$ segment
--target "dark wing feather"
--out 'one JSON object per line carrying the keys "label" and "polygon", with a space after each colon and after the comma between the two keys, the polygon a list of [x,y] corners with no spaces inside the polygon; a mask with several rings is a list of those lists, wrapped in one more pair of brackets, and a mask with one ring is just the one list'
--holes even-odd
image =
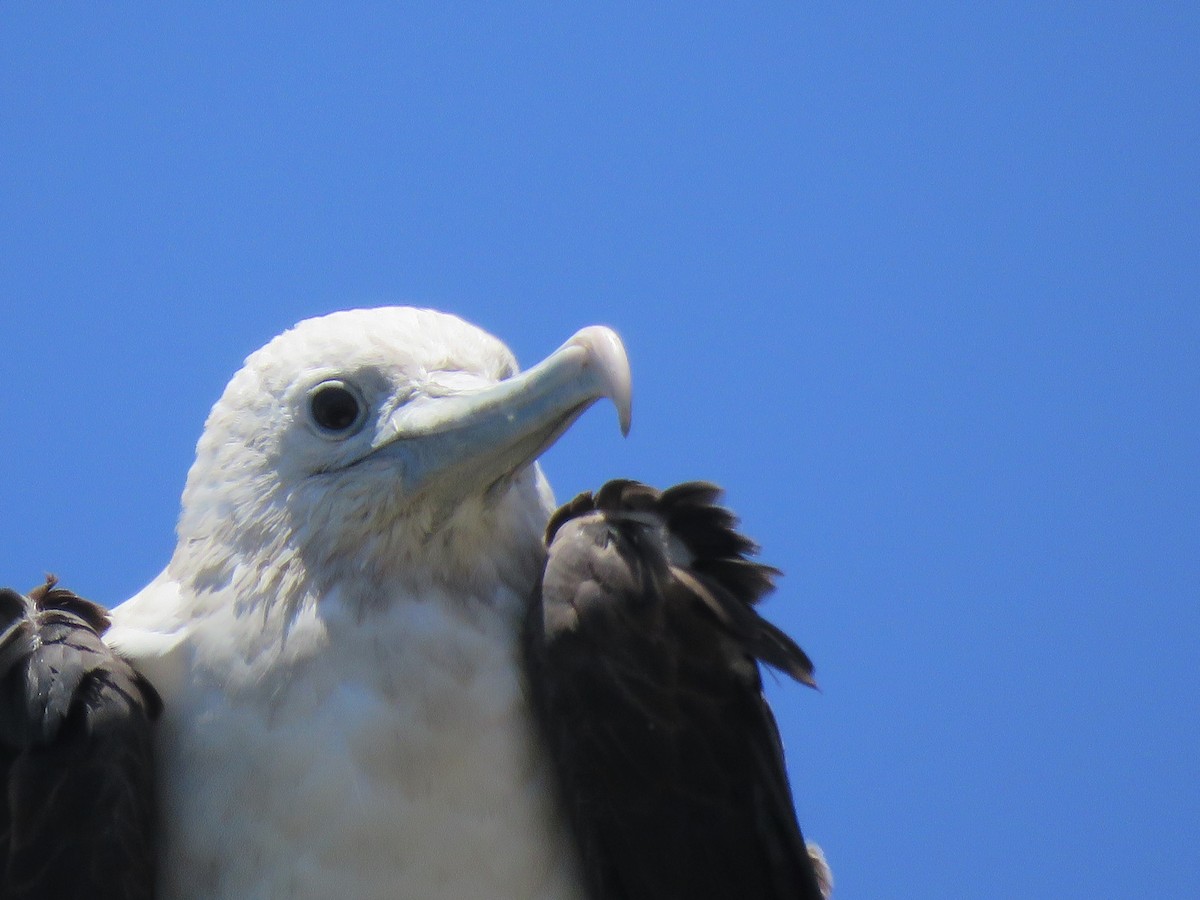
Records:
{"label": "dark wing feather", "polygon": [[41,898],[96,898],[100,900],[149,900],[154,894],[154,791],[150,725],[160,710],[160,700],[151,686],[101,641],[109,622],[102,608],[58,587],[51,580],[28,597],[0,588],[0,777],[7,792],[0,806],[0,896],[14,900]]}
{"label": "dark wing feather", "polygon": [[[551,519],[549,558],[540,594],[531,611],[526,643],[529,684],[542,733],[553,759],[563,803],[576,836],[591,899],[723,898],[821,900],[821,887],[795,817],[778,731],[762,693],[757,659],[812,684],[812,664],[792,640],[758,616],[752,607],[770,587],[776,570],[745,560],[755,545],[737,532],[732,514],[715,505],[720,489],[705,483],[688,483],[660,493],[636,482],[610,482],[594,495],[580,495]],[[692,560],[671,559],[667,541],[671,534],[689,549]]]}

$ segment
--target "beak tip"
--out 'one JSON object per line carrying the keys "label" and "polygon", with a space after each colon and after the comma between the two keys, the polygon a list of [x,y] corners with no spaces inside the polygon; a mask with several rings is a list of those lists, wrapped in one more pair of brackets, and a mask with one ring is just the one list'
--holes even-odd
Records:
{"label": "beak tip", "polygon": [[605,326],[589,326],[576,333],[567,343],[584,349],[593,363],[602,383],[603,395],[612,400],[617,409],[619,425],[623,436],[627,436],[630,430],[632,413],[632,398],[631,371],[626,350],[620,338],[614,330]]}

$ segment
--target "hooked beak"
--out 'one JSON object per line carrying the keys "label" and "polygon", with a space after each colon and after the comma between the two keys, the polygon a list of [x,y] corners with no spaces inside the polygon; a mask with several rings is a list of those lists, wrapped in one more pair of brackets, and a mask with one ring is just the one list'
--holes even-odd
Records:
{"label": "hooked beak", "polygon": [[490,488],[493,484],[536,460],[591,405],[605,396],[615,404],[622,434],[627,434],[631,423],[631,375],[627,355],[619,336],[608,327],[592,326],[577,332],[559,349],[531,369],[483,389],[446,396],[422,398],[400,407],[384,424],[372,445],[372,455],[399,456],[408,492],[417,493],[433,488],[458,496]]}

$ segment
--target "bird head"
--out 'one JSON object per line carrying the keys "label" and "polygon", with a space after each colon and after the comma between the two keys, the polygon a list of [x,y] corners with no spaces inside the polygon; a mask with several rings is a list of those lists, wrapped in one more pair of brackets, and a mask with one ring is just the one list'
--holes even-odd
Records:
{"label": "bird head", "polygon": [[494,576],[480,552],[508,540],[527,557],[536,552],[552,499],[534,461],[595,401],[608,396],[616,404],[623,432],[629,428],[630,374],[624,348],[615,333],[604,327],[584,328],[538,365],[519,373],[513,354],[496,338],[454,316],[427,310],[393,307],[345,311],[301,322],[251,355],[210,412],[185,489],[172,574],[197,590],[217,590],[241,580],[271,591],[288,579],[353,575],[377,580],[402,573],[408,578]]}

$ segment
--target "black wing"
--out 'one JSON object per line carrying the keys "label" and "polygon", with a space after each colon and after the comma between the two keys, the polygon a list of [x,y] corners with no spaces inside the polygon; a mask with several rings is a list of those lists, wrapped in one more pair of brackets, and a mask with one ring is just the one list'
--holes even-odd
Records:
{"label": "black wing", "polygon": [[757,660],[813,685],[811,661],[791,639],[759,616],[752,606],[772,587],[776,570],[746,559],[758,548],[736,531],[734,516],[716,504],[720,489],[705,483],[686,483],[661,493],[634,481],[608,482],[595,496],[585,493],[557,512],[548,529],[549,557],[540,596],[533,605],[525,639],[529,686],[542,733],[554,761],[562,800],[577,839],[591,900],[641,900],[645,898],[777,898],[821,900],[829,872],[809,854],[796,819],[778,731],[762,692]]}
{"label": "black wing", "polygon": [[0,896],[14,900],[92,898],[99,900],[149,900],[154,890],[154,789],[150,726],[161,706],[154,688],[101,641],[109,622],[103,608],[55,586],[52,579],[26,597],[9,589],[0,589],[0,777],[6,793],[0,807]]}

